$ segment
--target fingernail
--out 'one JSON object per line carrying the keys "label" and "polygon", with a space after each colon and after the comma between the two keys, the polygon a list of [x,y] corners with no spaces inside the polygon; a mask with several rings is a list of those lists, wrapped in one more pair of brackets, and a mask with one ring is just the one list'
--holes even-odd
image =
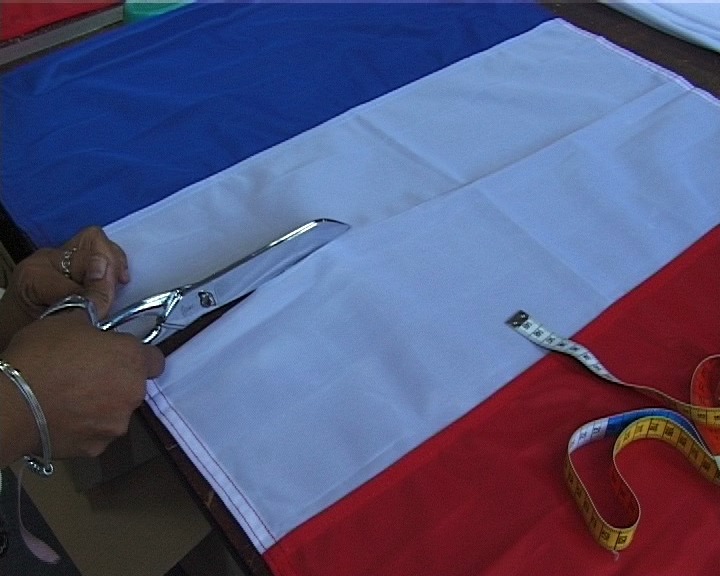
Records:
{"label": "fingernail", "polygon": [[85,278],[88,280],[98,280],[103,279],[106,273],[108,264],[107,259],[101,256],[93,256],[89,260]]}

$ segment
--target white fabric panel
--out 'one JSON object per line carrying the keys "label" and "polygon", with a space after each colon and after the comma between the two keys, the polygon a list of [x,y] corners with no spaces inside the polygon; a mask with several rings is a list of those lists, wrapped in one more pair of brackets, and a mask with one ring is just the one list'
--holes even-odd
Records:
{"label": "white fabric panel", "polygon": [[720,52],[720,3],[716,0],[697,0],[690,2],[683,0],[669,0],[661,2],[655,2],[651,0],[601,0],[610,6],[644,23],[670,34],[709,49]]}
{"label": "white fabric panel", "polygon": [[720,221],[720,110],[716,101],[653,67],[559,21],[554,21],[354,110],[108,227],[108,233],[129,252],[134,279],[123,295],[123,302],[205,275],[306,220],[327,216],[353,223],[353,229],[269,283],[173,354],[162,377],[149,383],[149,401],[261,550],[377,473],[473,407],[540,357],[540,352],[503,324],[521,306],[563,333],[571,334]]}
{"label": "white fabric panel", "polygon": [[[493,173],[603,118],[606,114],[667,82],[663,74],[638,73],[638,66],[629,60],[607,57],[605,48],[582,34],[572,34],[558,21],[546,23],[531,33],[515,38],[366,104],[181,191],[108,227],[133,257],[130,263],[133,282],[118,294],[118,308],[149,294],[201,279],[304,222],[320,217],[338,219],[357,227],[392,216],[425,201]],[[616,78],[609,86],[606,78]]]}

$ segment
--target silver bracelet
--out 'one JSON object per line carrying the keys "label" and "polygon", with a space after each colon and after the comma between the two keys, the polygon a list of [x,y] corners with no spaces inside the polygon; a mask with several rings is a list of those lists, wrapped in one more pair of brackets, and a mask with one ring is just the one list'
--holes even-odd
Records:
{"label": "silver bracelet", "polygon": [[18,370],[0,358],[0,369],[14,384],[25,400],[35,420],[39,432],[43,455],[41,459],[35,456],[26,455],[24,458],[25,463],[28,468],[37,474],[44,477],[48,477],[54,473],[54,467],[51,460],[51,450],[48,426],[47,421],[37,399],[32,390]]}

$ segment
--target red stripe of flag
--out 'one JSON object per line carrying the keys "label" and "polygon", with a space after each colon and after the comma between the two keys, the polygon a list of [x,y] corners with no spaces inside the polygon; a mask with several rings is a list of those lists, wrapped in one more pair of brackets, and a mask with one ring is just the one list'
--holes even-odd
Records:
{"label": "red stripe of flag", "polygon": [[[619,457],[620,467],[639,497],[643,514],[633,544],[616,559],[594,543],[565,487],[562,473],[568,438],[578,426],[592,419],[652,404],[643,396],[598,379],[569,357],[550,354],[480,405],[363,486],[287,535],[264,555],[277,575],[377,576],[386,575],[439,576],[493,574],[688,574],[715,573],[720,563],[720,543],[713,535],[720,533],[720,489],[701,478],[679,453],[662,443],[646,441],[629,446]],[[705,356],[720,352],[720,226],[613,305],[574,337],[590,348],[610,371],[626,381],[655,386],[687,401],[692,370]],[[610,444],[606,442],[578,450],[576,459],[601,506],[612,505],[609,489]],[[551,327],[553,319],[538,319]]]}

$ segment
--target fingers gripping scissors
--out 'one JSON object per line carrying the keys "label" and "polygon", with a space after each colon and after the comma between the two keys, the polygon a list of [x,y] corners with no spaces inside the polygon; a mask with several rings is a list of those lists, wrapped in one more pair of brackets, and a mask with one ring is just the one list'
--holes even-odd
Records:
{"label": "fingers gripping scissors", "polygon": [[[101,330],[114,330],[125,326],[145,343],[158,343],[191,324],[196,320],[208,313],[242,298],[269,280],[277,276],[347,230],[349,225],[331,219],[319,219],[304,224],[236,262],[200,281],[182,286],[147,297],[121,310],[107,320],[94,322]],[[76,302],[75,306],[87,307]],[[74,305],[67,303],[63,307]]]}

